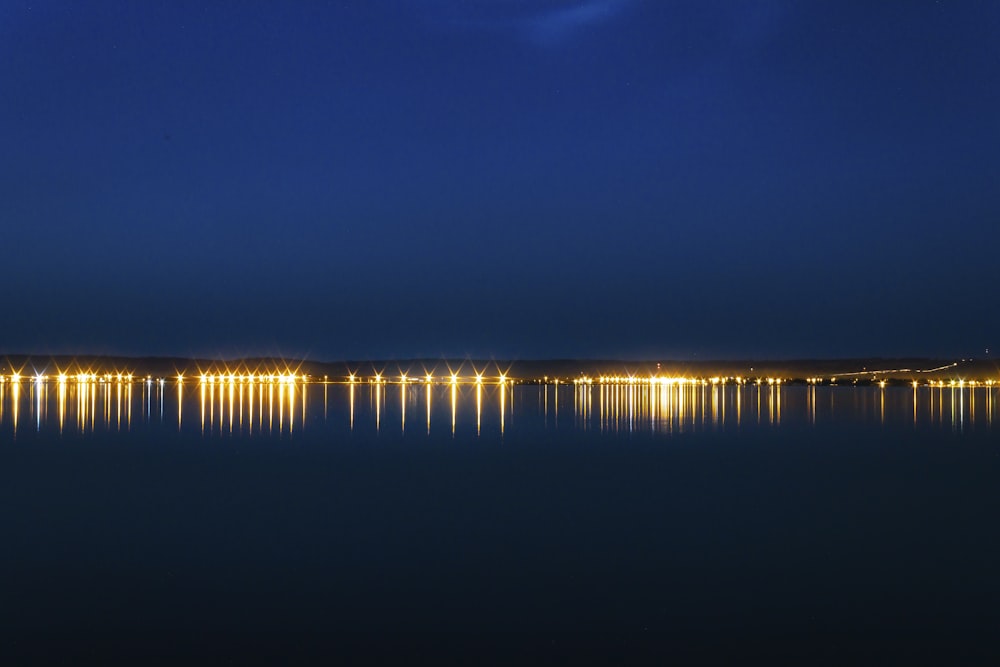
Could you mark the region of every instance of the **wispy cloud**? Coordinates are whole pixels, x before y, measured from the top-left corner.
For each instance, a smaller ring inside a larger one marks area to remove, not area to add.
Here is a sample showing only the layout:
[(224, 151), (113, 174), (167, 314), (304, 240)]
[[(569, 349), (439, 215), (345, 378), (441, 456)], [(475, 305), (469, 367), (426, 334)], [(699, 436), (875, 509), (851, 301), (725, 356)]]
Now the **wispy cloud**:
[(564, 43), (587, 28), (609, 21), (626, 9), (635, 0), (537, 0), (530, 2), (519, 0), (475, 0), (471, 2), (439, 2), (432, 5), (438, 14), (437, 18), (448, 25), (457, 28), (510, 34), (537, 44), (549, 46)]
[(623, 10), (627, 0), (588, 0), (568, 7), (551, 10), (525, 19), (522, 27), (528, 37), (534, 41), (542, 43), (556, 43), (566, 39), (581, 29), (588, 26), (604, 22), (612, 18)]

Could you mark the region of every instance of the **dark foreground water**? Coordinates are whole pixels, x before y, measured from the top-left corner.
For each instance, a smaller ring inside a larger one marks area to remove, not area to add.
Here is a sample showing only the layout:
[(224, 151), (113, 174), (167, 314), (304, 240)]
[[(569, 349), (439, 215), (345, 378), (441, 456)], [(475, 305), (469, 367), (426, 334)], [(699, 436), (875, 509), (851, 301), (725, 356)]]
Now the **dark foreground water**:
[(58, 657), (70, 662), (124, 655), (138, 661), (191, 659), (295, 661), (326, 655), (360, 660), (441, 658), (493, 663), (584, 657), (617, 664), (649, 656), (699, 662), (767, 656), (814, 662), (898, 658), (943, 662), (996, 657), (1000, 612), (1000, 444), (992, 419), (993, 389), (735, 388), (388, 386), (220, 387), (136, 385), (46, 386), (23, 383), (15, 395), (9, 382), (0, 399), (0, 650), (6, 661)]

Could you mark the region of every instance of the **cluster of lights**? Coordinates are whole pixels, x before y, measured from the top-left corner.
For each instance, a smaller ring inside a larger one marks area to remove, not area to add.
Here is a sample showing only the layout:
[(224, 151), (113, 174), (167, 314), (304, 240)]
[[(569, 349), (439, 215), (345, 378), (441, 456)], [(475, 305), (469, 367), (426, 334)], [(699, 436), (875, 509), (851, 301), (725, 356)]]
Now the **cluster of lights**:
[[(306, 380), (306, 376), (300, 376), (293, 373), (274, 374), (256, 373), (243, 374), (227, 373), (218, 373), (212, 374), (202, 373), (199, 378), (201, 384), (292, 384)], [(179, 375), (177, 378), (179, 382), (183, 382), (183, 376)]]
[[(348, 383), (352, 384), (366, 381), (370, 384), (387, 384), (391, 383), (403, 385), (423, 382), (428, 385), (439, 383), (454, 385), (463, 384), (474, 384), (481, 385), (494, 380), (486, 377), (484, 373), (478, 372), (472, 378), (464, 377), (454, 373), (440, 379), (429, 373), (422, 376), (411, 376), (405, 373), (398, 376), (389, 377), (379, 372), (365, 380), (352, 373), (348, 377)], [(504, 385), (510, 381), (506, 373), (500, 373), (495, 380), (495, 384)]]
[(39, 384), (54, 380), (62, 385), (72, 381), (79, 383), (131, 383), (134, 378), (133, 373), (112, 373), (98, 374), (90, 371), (71, 374), (60, 372), (56, 375), (52, 376), (40, 373), (29, 376), (24, 376), (17, 371), (8, 376), (0, 375), (0, 383), (19, 383), (23, 380), (29, 380)]
[[(731, 377), (716, 376), (709, 378), (695, 378), (679, 376), (659, 376), (641, 377), (629, 375), (625, 376), (602, 376), (596, 381), (600, 384), (621, 385), (691, 385), (695, 386), (720, 385), (731, 383), (742, 385), (746, 384), (747, 380), (741, 376)], [(761, 384), (766, 381), (770, 385), (783, 383), (780, 378), (758, 378), (756, 383)], [(587, 375), (574, 380), (574, 384), (593, 384), (595, 380)]]

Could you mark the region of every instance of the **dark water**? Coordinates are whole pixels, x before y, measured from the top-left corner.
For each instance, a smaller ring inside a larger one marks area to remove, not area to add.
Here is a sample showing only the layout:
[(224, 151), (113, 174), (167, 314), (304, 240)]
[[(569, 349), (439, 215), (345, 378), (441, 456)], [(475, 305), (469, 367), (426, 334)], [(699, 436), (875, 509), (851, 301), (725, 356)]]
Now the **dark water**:
[(1000, 444), (993, 421), (994, 388), (894, 388), (567, 386), (332, 385), (160, 384), (22, 383), (0, 391), (0, 632), (3, 654), (24, 657), (92, 658), (124, 653), (137, 660), (189, 658), (303, 660), (325, 655), (358, 659), (450, 657), (479, 662), (588, 657), (615, 664), (648, 655), (706, 662), (763, 655), (833, 663), (848, 659), (987, 659), (995, 654), (1000, 607)]

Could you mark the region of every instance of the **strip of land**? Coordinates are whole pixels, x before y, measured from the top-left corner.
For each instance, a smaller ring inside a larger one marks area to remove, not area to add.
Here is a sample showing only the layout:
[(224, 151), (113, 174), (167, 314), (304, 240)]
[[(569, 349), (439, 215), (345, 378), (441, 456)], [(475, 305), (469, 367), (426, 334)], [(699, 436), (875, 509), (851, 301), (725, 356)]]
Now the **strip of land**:
[(741, 379), (748, 381), (780, 379), (784, 382), (805, 382), (833, 384), (987, 381), (1000, 381), (1000, 359), (869, 358), (776, 360), (656, 360), (642, 361), (574, 359), (527, 360), (452, 359), (413, 359), (325, 361), (260, 357), (227, 359), (10, 354), (0, 356), (0, 376), (10, 377), (16, 374), (23, 377), (93, 374), (101, 376), (123, 374), (139, 378), (192, 378), (204, 374), (292, 374), (316, 381), (346, 381), (352, 377), (363, 379), (380, 376), (387, 381), (398, 381), (403, 377), (416, 380), (430, 376), (442, 380), (454, 374), (465, 380), (481, 374), (485, 381), (501, 376), (515, 382), (571, 382), (578, 379), (673, 377), (701, 379)]

